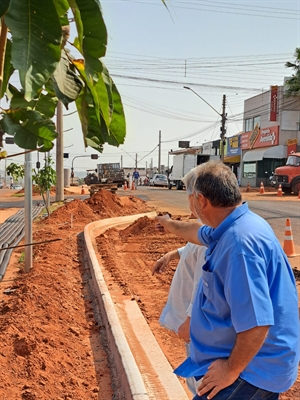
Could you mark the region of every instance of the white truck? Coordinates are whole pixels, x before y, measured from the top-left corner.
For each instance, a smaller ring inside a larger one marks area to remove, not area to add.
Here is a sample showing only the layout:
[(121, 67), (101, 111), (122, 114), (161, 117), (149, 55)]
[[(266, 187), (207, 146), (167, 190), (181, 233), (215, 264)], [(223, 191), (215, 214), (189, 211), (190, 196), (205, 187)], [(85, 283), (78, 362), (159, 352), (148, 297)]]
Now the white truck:
[(183, 153), (174, 155), (173, 160), (173, 165), (171, 169), (170, 173), (168, 177), (168, 188), (171, 189), (174, 185), (177, 190), (182, 190), (184, 186), (181, 180), (191, 169), (197, 166), (210, 160), (219, 160), (220, 156), (216, 155), (190, 154)]

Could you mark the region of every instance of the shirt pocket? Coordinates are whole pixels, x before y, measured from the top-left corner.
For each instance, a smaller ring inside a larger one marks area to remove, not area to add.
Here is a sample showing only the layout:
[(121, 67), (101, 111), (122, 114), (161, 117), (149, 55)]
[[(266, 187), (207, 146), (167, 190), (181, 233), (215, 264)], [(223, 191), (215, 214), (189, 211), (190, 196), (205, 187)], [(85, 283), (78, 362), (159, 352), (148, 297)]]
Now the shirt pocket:
[(208, 271), (203, 270), (202, 281), (202, 282), (203, 293), (207, 300), (212, 301), (213, 295), (213, 273)]

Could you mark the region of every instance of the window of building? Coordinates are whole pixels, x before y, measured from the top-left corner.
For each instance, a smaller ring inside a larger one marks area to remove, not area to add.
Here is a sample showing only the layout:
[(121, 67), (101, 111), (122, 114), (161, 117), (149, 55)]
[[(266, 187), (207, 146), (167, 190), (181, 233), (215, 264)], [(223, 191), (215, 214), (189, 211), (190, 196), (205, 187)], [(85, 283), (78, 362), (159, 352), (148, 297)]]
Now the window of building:
[(286, 160), (284, 159), (273, 159), (265, 158), (262, 160), (257, 162), (257, 177), (260, 178), (269, 177), (275, 170), (278, 167), (285, 165)]
[(259, 116), (257, 116), (253, 118), (253, 127), (254, 129), (257, 123), (259, 128), (260, 127), (260, 123), (261, 117)]
[(251, 117), (250, 119), (246, 119), (245, 122), (245, 132), (249, 132), (253, 130), (253, 120)]
[(243, 164), (245, 165), (244, 166), (243, 177), (246, 178), (250, 179), (251, 178), (255, 178), (256, 176), (256, 162), (247, 162)]

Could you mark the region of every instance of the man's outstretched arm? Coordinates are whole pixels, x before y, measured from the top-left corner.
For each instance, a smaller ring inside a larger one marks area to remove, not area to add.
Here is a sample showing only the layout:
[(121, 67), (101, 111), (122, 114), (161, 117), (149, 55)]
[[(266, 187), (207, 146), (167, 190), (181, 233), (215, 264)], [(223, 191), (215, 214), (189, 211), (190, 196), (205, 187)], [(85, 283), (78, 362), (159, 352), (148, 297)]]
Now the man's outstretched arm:
[(182, 221), (172, 220), (168, 214), (162, 216), (158, 216), (155, 218), (156, 224), (156, 228), (161, 232), (165, 231), (169, 233), (175, 234), (180, 237), (189, 242), (196, 244), (204, 244), (199, 242), (198, 235), (198, 230), (203, 224), (197, 221), (190, 223), (184, 222)]

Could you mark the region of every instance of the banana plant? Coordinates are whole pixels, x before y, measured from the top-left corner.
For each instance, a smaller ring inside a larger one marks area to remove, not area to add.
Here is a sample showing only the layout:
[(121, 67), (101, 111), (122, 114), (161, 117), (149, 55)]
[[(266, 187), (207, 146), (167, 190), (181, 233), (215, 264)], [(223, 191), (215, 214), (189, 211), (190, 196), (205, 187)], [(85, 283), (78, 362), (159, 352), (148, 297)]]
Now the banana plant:
[[(5, 97), (10, 107), (0, 109), (0, 129), (13, 137), (16, 144), (22, 148), (47, 152), (53, 147), (53, 141), (57, 136), (55, 125), (52, 119), (59, 99), (67, 109), (70, 102), (75, 102), (82, 127), (84, 147), (89, 146), (102, 153), (104, 143), (116, 146), (123, 144), (126, 134), (126, 126), (123, 106), (120, 94), (103, 61), (107, 46), (107, 32), (99, 0), (1, 0), (0, 5), (1, 30), (0, 37), (0, 97)], [(72, 43), (69, 38), (70, 20), (75, 22), (77, 35)], [(16, 88), (10, 80), (18, 74), (21, 88)], [(80, 56), (75, 57), (72, 53), (72, 49)]]

